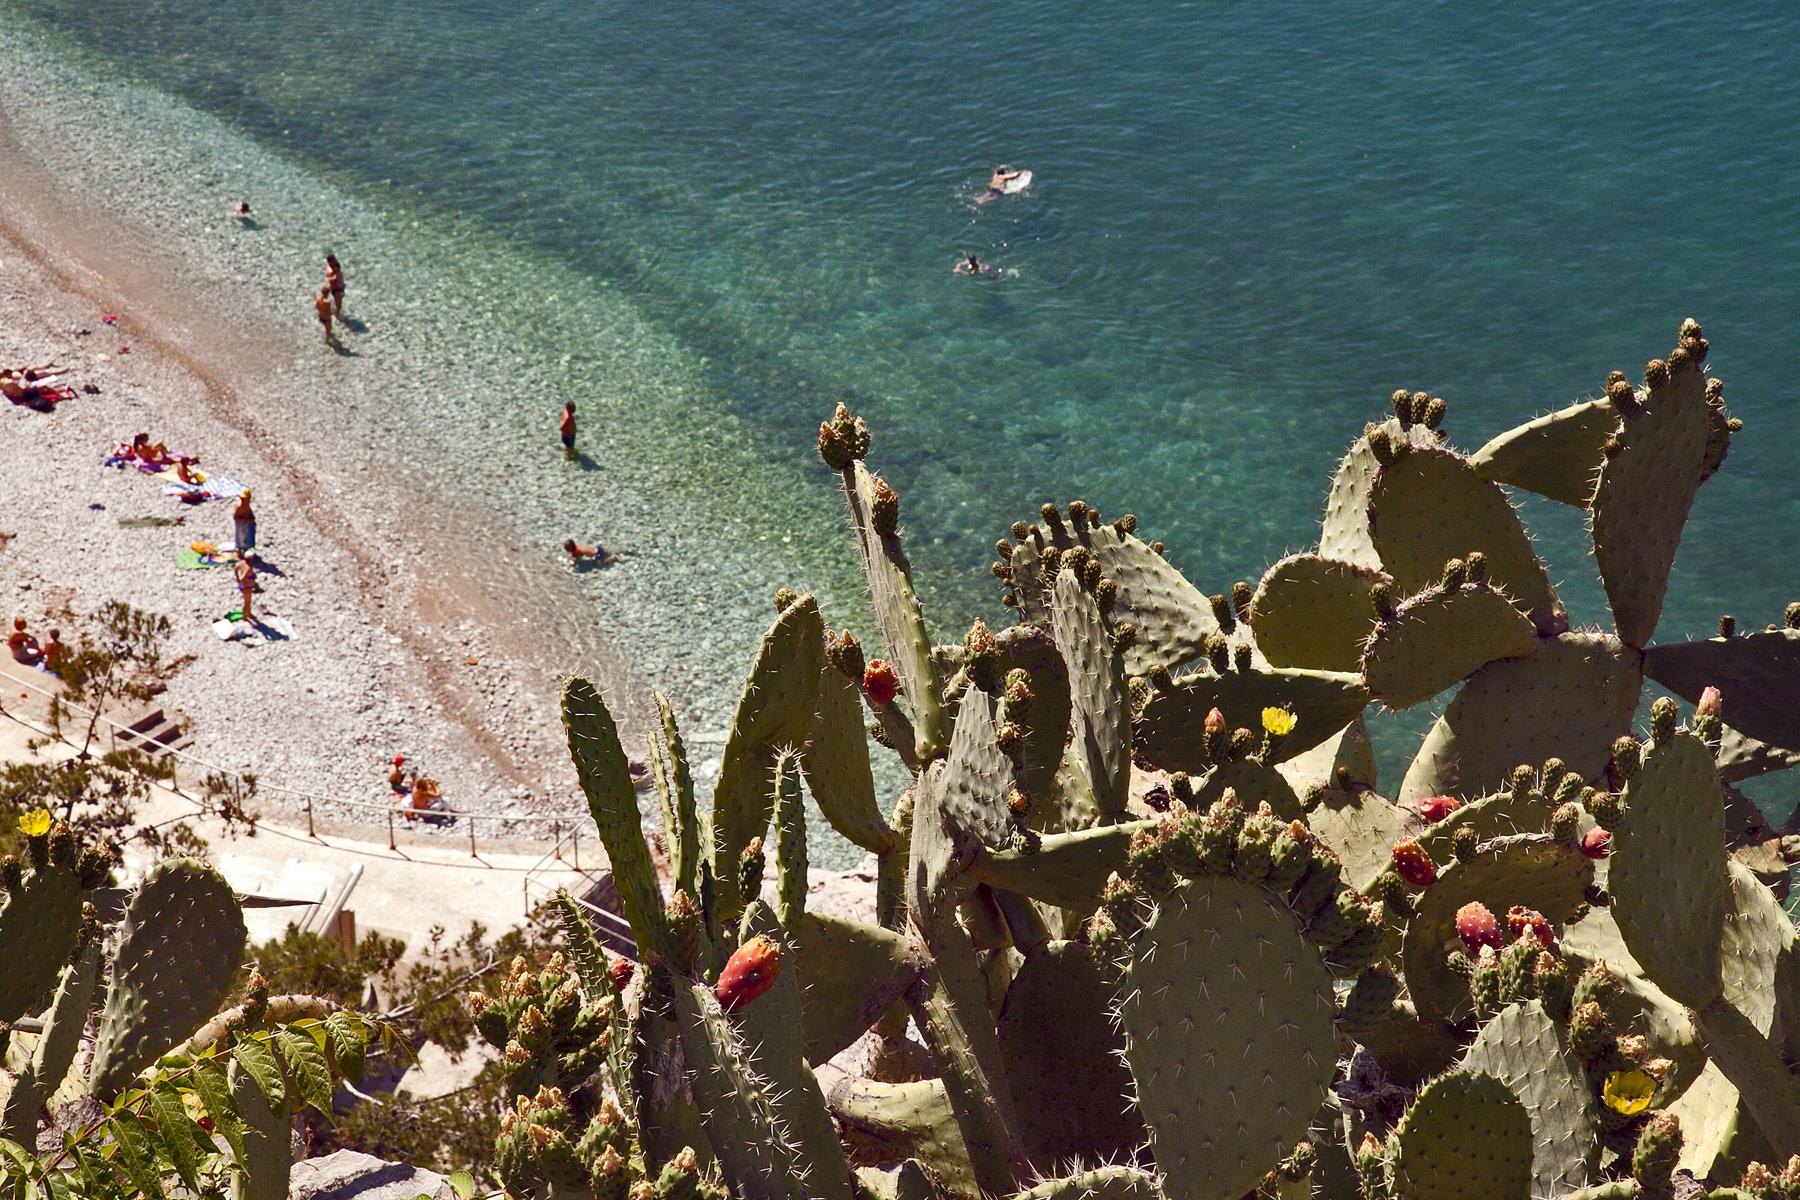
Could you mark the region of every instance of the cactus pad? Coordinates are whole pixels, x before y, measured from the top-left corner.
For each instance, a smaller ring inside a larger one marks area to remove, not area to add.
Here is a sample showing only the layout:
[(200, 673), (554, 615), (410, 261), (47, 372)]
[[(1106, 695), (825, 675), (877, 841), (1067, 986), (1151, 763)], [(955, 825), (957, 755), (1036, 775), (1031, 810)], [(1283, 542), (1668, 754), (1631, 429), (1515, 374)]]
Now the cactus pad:
[(625, 913), (639, 947), (660, 954), (667, 952), (661, 899), (643, 832), (628, 761), (620, 743), (614, 719), (592, 683), (575, 676), (565, 682), (562, 697), (562, 715), (570, 751), (581, 786), (606, 849)]
[(897, 535), (879, 533), (873, 518), (875, 479), (859, 460), (844, 473), (844, 487), (853, 528), (881, 634), (900, 677), (905, 698), (914, 718), (915, 754), (922, 761), (942, 750), (946, 736), (945, 720), (931, 660), (931, 642), (925, 630), (923, 614), (910, 582), (910, 566)]
[(1445, 865), (1437, 882), (1418, 896), (1414, 915), (1407, 925), (1402, 945), (1403, 970), (1414, 1002), (1423, 1016), (1447, 1018), (1469, 1011), (1468, 981), (1446, 963), (1447, 952), (1461, 947), (1456, 930), (1457, 911), (1473, 901), (1500, 913), (1517, 904), (1544, 914), (1553, 925), (1563, 925), (1585, 906), (1585, 892), (1593, 877), (1593, 865), (1577, 847), (1557, 843), (1542, 835), (1520, 835), (1497, 839), (1481, 846), (1474, 857)]
[(996, 743), (993, 698), (972, 687), (964, 695), (959, 707), (937, 797), (945, 817), (957, 834), (994, 849), (1008, 844), (1014, 826), (1006, 802), (1006, 795), (1013, 782), (1013, 763)]
[(232, 889), (212, 867), (192, 859), (171, 859), (156, 865), (134, 893), (123, 918), (106, 998), (97, 1032), (90, 1076), (94, 1095), (109, 1099), (123, 1089), (137, 1072), (216, 1013), (231, 984), (246, 945), (246, 928)]
[(738, 858), (751, 839), (766, 832), (772, 812), (773, 763), (778, 748), (801, 745), (807, 737), (817, 703), (824, 658), (823, 625), (815, 598), (804, 595), (780, 613), (764, 636), (756, 661), (747, 676), (724, 747), (712, 814), (714, 876), (719, 895), (718, 908), (723, 917), (734, 919), (750, 897), (739, 897)]
[(1402, 709), (1427, 700), (1493, 661), (1528, 657), (1538, 647), (1533, 622), (1498, 589), (1474, 584), (1449, 590), (1434, 587), (1408, 599), (1389, 620), (1375, 625), (1364, 647), (1360, 668), (1370, 693), (1389, 708)]
[(804, 917), (800, 964), (807, 1061), (821, 1064), (848, 1047), (916, 982), (923, 966), (906, 939), (879, 926), (810, 911)]
[[(1371, 539), (1368, 518), (1369, 499), (1381, 466), (1366, 434), (1352, 443), (1336, 470), (1327, 498), (1319, 545), (1320, 556), (1379, 571), (1383, 565)], [(1404, 429), (1399, 421), (1390, 417), (1373, 428), (1390, 442), (1405, 441), (1415, 447), (1439, 445), (1436, 435), (1420, 424)]]
[(1278, 769), (1299, 795), (1312, 785), (1326, 787), (1347, 784), (1370, 790), (1377, 786), (1377, 770), (1365, 723), (1360, 715), (1342, 730), (1317, 746), (1278, 765)]
[(1124, 811), (1128, 791), (1131, 748), (1131, 708), (1127, 696), (1124, 671), (1096, 602), (1072, 570), (1062, 570), (1055, 581), (1051, 601), (1051, 621), (1054, 637), (1066, 665), (1071, 698), (1072, 738), (1078, 762), (1088, 780), (1100, 814), (1112, 817)]
[(1407, 771), (1398, 796), (1401, 803), (1444, 794), (1469, 799), (1504, 787), (1515, 765), (1557, 757), (1587, 779), (1599, 778), (1609, 762), (1613, 740), (1629, 731), (1641, 689), (1640, 653), (1605, 635), (1579, 631), (1543, 641), (1531, 658), (1490, 663), (1473, 676), (1430, 730)]
[(1134, 943), (1125, 971), (1119, 1015), (1145, 1121), (1170, 1200), (1210, 1200), (1243, 1194), (1282, 1159), (1306, 1130), (1330, 1086), (1336, 1068), (1335, 1005), (1329, 974), (1315, 949), (1301, 936), (1293, 912), (1263, 888), (1224, 876), (1194, 878), (1167, 895)]
[(1221, 674), (1201, 672), (1171, 680), (1167, 688), (1153, 688), (1138, 717), (1139, 751), (1145, 760), (1165, 770), (1205, 771), (1209, 764), (1204, 752), (1203, 723), (1210, 709), (1220, 708), (1229, 728), (1259, 729), (1263, 708), (1286, 708), (1298, 718), (1295, 729), (1282, 740), (1277, 758), (1289, 758), (1324, 742), (1361, 714), (1369, 696), (1357, 674), (1296, 669), (1232, 671)]
[(1234, 790), (1246, 811), (1254, 811), (1260, 803), (1267, 803), (1278, 818), (1285, 822), (1305, 818), (1299, 797), (1284, 775), (1276, 769), (1255, 758), (1241, 758), (1222, 763), (1209, 772), (1196, 786), (1196, 811), (1202, 811), (1214, 801), (1221, 798), (1227, 789)]
[(1384, 572), (1368, 567), (1324, 558), (1313, 554), (1298, 554), (1279, 560), (1264, 574), (1251, 603), (1249, 621), (1258, 647), (1271, 665), (1346, 672), (1358, 671), (1362, 647), (1377, 616), (1370, 590), (1378, 583), (1393, 582)]
[(1800, 766), (1800, 751), (1771, 745), (1746, 736), (1728, 726), (1722, 728), (1716, 761), (1722, 781), (1727, 784), (1734, 784), (1750, 778)]
[(1723, 720), (1748, 737), (1791, 751), (1800, 751), (1800, 630), (1781, 628), (1728, 638), (1660, 645), (1646, 652), (1645, 668), (1650, 677), (1684, 698), (1697, 703), (1704, 688), (1713, 685), (1722, 691), (1724, 702)]
[(27, 872), (0, 910), (0, 962), (7, 965), (0, 972), (0, 1021), (9, 1022), (36, 1010), (55, 984), (76, 943), (82, 915), (82, 901), (78, 875), (73, 866), (50, 863)]
[(1556, 1196), (1586, 1185), (1599, 1157), (1599, 1122), (1593, 1106), (1591, 1090), (1578, 1064), (1567, 1054), (1557, 1027), (1538, 1000), (1508, 1006), (1485, 1024), (1460, 1065), (1461, 1071), (1490, 1074), (1505, 1084), (1524, 1105), (1531, 1120), (1533, 1143), (1533, 1195)]
[(1057, 521), (1020, 540), (1011, 556), (1012, 587), (1018, 598), (1022, 616), (1038, 624), (1049, 624), (1051, 582), (1043, 577), (1040, 553), (1045, 549), (1069, 550), (1079, 545), (1089, 548), (1100, 562), (1102, 575), (1116, 584), (1113, 620), (1135, 624), (1138, 638), (1122, 655), (1127, 674), (1140, 674), (1156, 663), (1180, 663), (1199, 656), (1207, 637), (1220, 631), (1206, 596), (1149, 545), (1110, 525), (1093, 526), (1089, 517), (1085, 522)]
[(1393, 1193), (1397, 1200), (1439, 1200), (1454, 1196), (1462, 1200), (1519, 1200), (1532, 1194), (1533, 1148), (1531, 1120), (1522, 1102), (1501, 1082), (1490, 1075), (1456, 1072), (1437, 1079), (1423, 1089), (1397, 1130), (1398, 1148), (1394, 1158)]
[(1415, 819), (1372, 791), (1360, 789), (1347, 792), (1332, 787), (1326, 790), (1319, 805), (1305, 818), (1315, 835), (1339, 857), (1344, 882), (1357, 891), (1365, 888), (1390, 867), (1392, 845), (1410, 835)]
[(1082, 1172), (1063, 1178), (1044, 1181), (1018, 1195), (1014, 1200), (1162, 1200), (1164, 1193), (1158, 1188), (1155, 1177), (1139, 1169), (1127, 1166), (1110, 1166)]
[(954, 1197), (978, 1195), (972, 1166), (941, 1080), (933, 1079), (898, 1084), (848, 1076), (832, 1089), (827, 1103), (842, 1128), (845, 1145), (854, 1162), (882, 1164), (911, 1157), (932, 1170)]
[(1019, 1137), (1032, 1161), (1046, 1164), (1074, 1157), (1083, 1161), (1110, 1161), (1129, 1154), (1145, 1137), (1143, 1122), (1131, 1099), (1134, 1084), (1122, 1060), (1123, 1042), (1111, 1022), (1096, 1018), (1110, 1007), (1113, 991), (1086, 946), (1075, 942), (1049, 942), (1025, 959), (1012, 981), (998, 1020), (998, 1034)]
[(1649, 978), (1678, 1002), (1696, 1008), (1722, 994), (1720, 939), (1724, 930), (1730, 890), (1726, 866), (1720, 786), (1708, 747), (1693, 735), (1678, 732), (1672, 739), (1652, 745), (1624, 791), (1625, 818), (1614, 838), (1608, 880), (1614, 899), (1612, 910), (1625, 941)]
[(1620, 638), (1630, 645), (1644, 647), (1655, 630), (1682, 530), (1703, 476), (1710, 424), (1704, 393), (1705, 377), (1697, 364), (1666, 372), (1662, 382), (1652, 385), (1638, 412), (1624, 421), (1617, 435), (1618, 451), (1604, 462), (1593, 501), (1590, 523), (1595, 556)]
[(1128, 872), (1128, 845), (1132, 834), (1155, 827), (1155, 822), (1147, 820), (1044, 836), (1034, 851), (1012, 850), (983, 854), (970, 866), (970, 875), (977, 880), (1024, 895), (1044, 903), (1086, 912), (1097, 906), (1109, 874)]
[(809, 732), (802, 767), (809, 788), (827, 822), (842, 837), (865, 850), (880, 854), (893, 850), (897, 839), (878, 807), (862, 713), (862, 702), (857, 684), (829, 664), (822, 671), (817, 710)]
[(1418, 448), (1381, 469), (1369, 499), (1370, 536), (1382, 564), (1402, 593), (1412, 594), (1438, 582), (1446, 561), (1478, 551), (1486, 555), (1490, 578), (1528, 614), (1540, 632), (1548, 636), (1566, 628), (1566, 618), (1513, 507), (1500, 486), (1477, 476), (1467, 460), (1447, 448)]
[(1618, 426), (1618, 413), (1610, 401), (1603, 398), (1581, 402), (1552, 412), (1496, 436), (1472, 455), (1470, 464), (1482, 478), (1520, 488), (1578, 508), (1587, 508), (1592, 500), (1603, 457), (1603, 445)]

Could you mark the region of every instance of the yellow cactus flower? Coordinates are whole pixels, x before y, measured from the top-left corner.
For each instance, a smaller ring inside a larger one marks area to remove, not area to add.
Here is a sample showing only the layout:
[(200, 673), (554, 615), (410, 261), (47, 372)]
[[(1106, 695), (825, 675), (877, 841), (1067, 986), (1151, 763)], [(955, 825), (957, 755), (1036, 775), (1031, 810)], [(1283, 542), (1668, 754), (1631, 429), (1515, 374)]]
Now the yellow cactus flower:
[(1622, 1115), (1633, 1116), (1645, 1110), (1651, 1102), (1656, 1086), (1650, 1076), (1639, 1070), (1614, 1071), (1608, 1075), (1603, 1088), (1603, 1099), (1607, 1106)]
[(18, 819), (18, 827), (21, 833), (28, 837), (37, 837), (47, 835), (50, 831), (52, 824), (52, 817), (48, 810), (40, 808), (22, 814)]
[(1263, 729), (1270, 735), (1279, 737), (1289, 734), (1297, 725), (1297, 718), (1285, 708), (1266, 707), (1262, 710), (1261, 717)]

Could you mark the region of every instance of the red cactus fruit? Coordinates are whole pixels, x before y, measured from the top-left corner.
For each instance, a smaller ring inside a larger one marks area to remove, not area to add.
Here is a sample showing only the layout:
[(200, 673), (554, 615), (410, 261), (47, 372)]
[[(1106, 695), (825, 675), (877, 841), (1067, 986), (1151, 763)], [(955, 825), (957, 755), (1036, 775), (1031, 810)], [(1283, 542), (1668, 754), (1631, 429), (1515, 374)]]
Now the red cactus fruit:
[(1606, 858), (1610, 852), (1611, 833), (1606, 829), (1596, 826), (1583, 835), (1581, 842), (1582, 852), (1589, 858), (1595, 860)]
[(714, 992), (723, 1009), (728, 1012), (759, 997), (774, 984), (780, 973), (782, 955), (781, 946), (766, 936), (759, 935), (743, 945), (730, 957), (721, 973)]
[(614, 988), (621, 991), (631, 982), (635, 969), (635, 964), (633, 960), (621, 956), (613, 959), (609, 965), (609, 972)]
[(1471, 902), (1459, 908), (1455, 920), (1456, 930), (1467, 951), (1472, 955), (1478, 955), (1483, 946), (1499, 951), (1505, 943), (1499, 923), (1492, 912), (1480, 902)]
[(1536, 911), (1519, 906), (1512, 906), (1507, 913), (1507, 926), (1510, 937), (1515, 941), (1528, 934), (1534, 937), (1541, 947), (1546, 950), (1554, 947), (1556, 939), (1554, 928), (1544, 915)]
[(870, 701), (877, 705), (889, 705), (901, 690), (899, 678), (893, 666), (885, 660), (873, 659), (867, 663), (863, 676), (863, 688)]
[(1415, 839), (1405, 839), (1392, 846), (1392, 860), (1396, 873), (1408, 883), (1421, 888), (1428, 887), (1436, 881), (1437, 875), (1436, 863)]
[(1433, 796), (1419, 802), (1418, 809), (1421, 816), (1426, 822), (1435, 824), (1459, 809), (1462, 805), (1461, 800), (1448, 796)]

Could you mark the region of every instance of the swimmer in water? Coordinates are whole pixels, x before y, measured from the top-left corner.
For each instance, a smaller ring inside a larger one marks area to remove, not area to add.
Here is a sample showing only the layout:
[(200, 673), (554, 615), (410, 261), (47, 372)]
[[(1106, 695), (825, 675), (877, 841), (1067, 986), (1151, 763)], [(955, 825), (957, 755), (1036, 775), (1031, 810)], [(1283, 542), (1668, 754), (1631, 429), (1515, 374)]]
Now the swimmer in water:
[(994, 278), (999, 276), (999, 270), (991, 264), (981, 262), (975, 255), (971, 253), (953, 267), (953, 272), (962, 275), (981, 278)]
[(1024, 174), (1024, 170), (1011, 170), (1004, 164), (995, 169), (988, 182), (985, 194), (978, 199), (977, 203), (987, 203), (1000, 198), (1006, 194), (1006, 185)]

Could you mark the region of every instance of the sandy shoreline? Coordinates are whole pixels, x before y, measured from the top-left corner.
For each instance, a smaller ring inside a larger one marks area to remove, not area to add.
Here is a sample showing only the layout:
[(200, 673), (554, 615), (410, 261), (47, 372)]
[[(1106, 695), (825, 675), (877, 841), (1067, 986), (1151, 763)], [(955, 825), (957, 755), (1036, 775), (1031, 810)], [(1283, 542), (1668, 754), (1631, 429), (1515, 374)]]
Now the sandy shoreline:
[[(305, 332), (259, 319), (231, 281), (209, 276), (158, 238), (64, 188), (20, 147), (0, 114), (0, 363), (60, 361), (73, 367), (71, 382), (99, 386), (46, 416), (7, 404), (0, 413), (0, 532), (14, 535), (0, 552), (0, 607), (41, 627), (76, 626), (110, 598), (167, 614), (175, 625), (168, 656), (182, 662), (162, 700), (194, 722), (196, 756), (293, 788), (363, 801), (383, 799), (382, 763), (400, 752), (443, 781), (446, 801), (466, 809), (559, 812), (581, 807), (553, 713), (561, 673), (578, 663), (638, 717), (646, 694), (625, 656), (603, 636), (574, 578), (493, 514), (435, 491), (397, 455), (357, 439), (354, 421), (332, 419), (329, 388), (307, 383), (339, 366)], [(191, 509), (162, 494), (160, 480), (99, 465), (108, 448), (142, 429), (254, 488), (265, 552), (282, 574), (265, 581), (264, 608), (296, 626), (294, 642), (249, 647), (217, 641), (209, 624), (234, 604), (228, 571), (178, 571), (172, 553), (200, 538), (229, 542), (230, 511), (222, 500)], [(185, 517), (181, 526), (126, 528), (121, 518)], [(477, 560), (491, 565), (480, 573), (458, 567)]]

